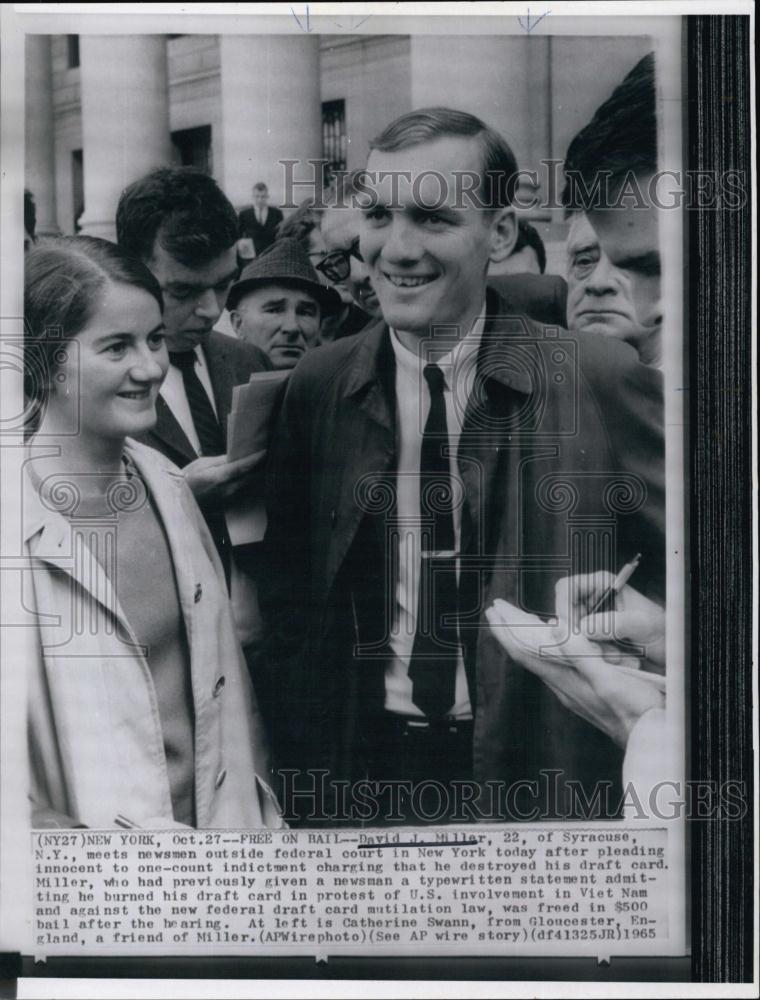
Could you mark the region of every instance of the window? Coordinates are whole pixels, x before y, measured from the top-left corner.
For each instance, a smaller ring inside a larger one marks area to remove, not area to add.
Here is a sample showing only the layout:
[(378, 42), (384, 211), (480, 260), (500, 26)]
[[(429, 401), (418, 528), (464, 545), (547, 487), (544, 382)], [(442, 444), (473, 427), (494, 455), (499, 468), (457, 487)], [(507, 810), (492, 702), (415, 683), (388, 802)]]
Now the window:
[(212, 132), (210, 124), (177, 131), (170, 133), (175, 155), (175, 162), (184, 166), (194, 166), (210, 176), (213, 172), (213, 164), (211, 136)]
[(69, 69), (80, 67), (79, 39), (79, 35), (67, 35), (67, 65)]
[(346, 148), (347, 144), (345, 126), (345, 100), (341, 99), (322, 103), (322, 154), (326, 164), (327, 181), (331, 173), (346, 170)]

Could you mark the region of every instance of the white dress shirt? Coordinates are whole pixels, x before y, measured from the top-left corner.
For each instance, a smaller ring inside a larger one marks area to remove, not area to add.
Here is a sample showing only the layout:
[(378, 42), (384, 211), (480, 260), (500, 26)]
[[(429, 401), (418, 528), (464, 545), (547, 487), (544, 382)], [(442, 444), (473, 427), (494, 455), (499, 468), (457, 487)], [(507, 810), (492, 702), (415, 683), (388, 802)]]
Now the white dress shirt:
[[(180, 369), (170, 364), (166, 377), (159, 392), (168, 406), (197, 455), (201, 453), (200, 442), (195, 428), (185, 390), (183, 377)], [(195, 371), (208, 397), (217, 419), (218, 415), (208, 368), (202, 348), (199, 344), (194, 350), (196, 360)]]
[[(396, 360), (397, 452), (397, 515), (400, 529), (395, 607), (390, 639), (393, 657), (385, 672), (385, 710), (405, 715), (425, 715), (412, 700), (412, 683), (407, 674), (413, 648), (417, 621), (421, 556), (420, 467), (423, 434), (430, 407), (430, 393), (423, 374), (425, 364), (435, 362), (443, 373), (445, 381), (444, 397), (450, 446), (450, 467), (455, 499), (453, 514), (456, 548), (459, 553), (461, 534), (461, 507), (456, 502), (460, 478), (457, 457), (465, 409), (474, 382), (476, 361), (484, 324), (485, 305), (469, 334), (443, 356), (428, 342), (420, 345), (426, 355), (412, 352), (402, 344), (394, 330), (389, 331)], [(461, 719), (473, 718), (462, 653), (460, 648), (456, 670), (455, 701), (447, 714)]]

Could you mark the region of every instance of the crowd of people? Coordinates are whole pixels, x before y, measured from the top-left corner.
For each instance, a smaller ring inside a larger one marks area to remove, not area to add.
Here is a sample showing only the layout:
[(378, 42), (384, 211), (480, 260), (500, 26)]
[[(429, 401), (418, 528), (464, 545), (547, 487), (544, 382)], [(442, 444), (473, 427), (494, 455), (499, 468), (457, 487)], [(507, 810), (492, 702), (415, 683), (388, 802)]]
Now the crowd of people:
[[(483, 818), (524, 818), (539, 774), (554, 773), (560, 789), (615, 788), (654, 753), (651, 733), (664, 731), (664, 462), (656, 209), (628, 212), (585, 198), (604, 173), (613, 199), (631, 174), (643, 181), (658, 169), (654, 64), (651, 55), (638, 64), (570, 145), (566, 162), (567, 280), (545, 273), (546, 253), (536, 230), (517, 218), (512, 201), (517, 162), (505, 139), (473, 115), (445, 107), (410, 111), (372, 140), (366, 172), (338, 177), (324, 194), (284, 219), (261, 182), (253, 187), (253, 205), (237, 213), (213, 178), (188, 168), (160, 168), (124, 190), (116, 212), (116, 243), (83, 236), (38, 241), (27, 221), (25, 389), (29, 407), (24, 526), (31, 606), (39, 615), (39, 654), (29, 673), (29, 767), (33, 826), (244, 827), (295, 823), (457, 820), (464, 788)], [(231, 456), (228, 425), (237, 388), (284, 372), (265, 450)], [(258, 505), (266, 510), (266, 532), (242, 530), (240, 512)], [(475, 197), (461, 198), (461, 173), (480, 178)], [(636, 556), (633, 582), (621, 587), (614, 575)], [(548, 646), (524, 641), (526, 634), (543, 635), (548, 618), (554, 622)], [(351, 809), (351, 792), (362, 782), (364, 813)], [(498, 789), (489, 814), (480, 797), (486, 787)], [(540, 809), (542, 819), (562, 814), (556, 799)], [(226, 307), (230, 334), (216, 329)]]

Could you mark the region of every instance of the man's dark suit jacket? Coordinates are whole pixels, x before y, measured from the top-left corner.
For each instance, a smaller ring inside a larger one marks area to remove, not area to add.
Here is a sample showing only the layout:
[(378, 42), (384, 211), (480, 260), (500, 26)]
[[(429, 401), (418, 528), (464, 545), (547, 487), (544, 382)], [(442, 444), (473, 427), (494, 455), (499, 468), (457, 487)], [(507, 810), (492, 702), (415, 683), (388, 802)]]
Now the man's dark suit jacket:
[(488, 285), (495, 290), (504, 302), (510, 315), (526, 315), (537, 322), (545, 325), (566, 327), (567, 282), (560, 275), (527, 273), (525, 274), (488, 276)]
[[(271, 370), (271, 362), (259, 348), (213, 330), (203, 345), (203, 347), (215, 400), (217, 414), (226, 441), (227, 420), (231, 407), (233, 386), (248, 383), (251, 373)], [(181, 468), (198, 457), (196, 453), (164, 399), (159, 395), (157, 402), (157, 422), (153, 429), (139, 439), (159, 451)]]
[[(478, 781), (541, 781), (541, 771), (557, 769), (560, 788), (572, 779), (590, 799), (598, 780), (620, 788), (622, 753), (602, 733), (563, 707), (543, 684), (509, 658), (492, 635), (483, 614), (497, 596), (538, 615), (555, 614), (554, 585), (561, 576), (601, 569), (617, 570), (637, 552), (643, 553), (636, 586), (662, 599), (664, 584), (664, 481), (661, 373), (640, 363), (631, 346), (603, 336), (548, 331), (527, 319), (494, 320), (509, 314), (507, 305), (489, 290), (487, 320), (459, 446), (458, 462), (467, 500), (462, 512), (460, 619), (470, 697), (475, 712), (474, 773)], [(383, 711), (389, 621), (384, 609), (393, 607), (396, 581), (388, 579), (397, 459), (395, 360), (387, 327), (381, 322), (360, 334), (307, 353), (291, 376), (272, 443), (269, 518), (260, 600), (267, 631), (262, 666), (270, 672), (276, 699), (272, 721), (280, 768), (327, 770), (330, 781), (362, 778), (368, 718)], [(563, 814), (563, 803), (538, 802), (543, 815)]]
[(278, 207), (268, 206), (266, 222), (262, 225), (257, 220), (254, 206), (249, 206), (241, 210), (238, 219), (238, 233), (240, 238), (252, 238), (257, 257), (275, 241), (278, 227), (283, 220), (283, 213)]
[[(254, 372), (271, 370), (271, 364), (267, 356), (257, 348), (227, 335), (212, 330), (203, 346), (215, 400), (217, 414), (227, 443), (227, 421), (231, 407), (233, 386), (247, 383)], [(164, 399), (159, 395), (156, 406), (157, 412), (157, 422), (153, 429), (139, 439), (161, 453), (182, 469), (198, 456)], [(202, 510), (210, 531), (220, 553), (229, 542), (221, 508), (205, 505)], [(246, 546), (236, 550), (236, 558), (241, 555)]]

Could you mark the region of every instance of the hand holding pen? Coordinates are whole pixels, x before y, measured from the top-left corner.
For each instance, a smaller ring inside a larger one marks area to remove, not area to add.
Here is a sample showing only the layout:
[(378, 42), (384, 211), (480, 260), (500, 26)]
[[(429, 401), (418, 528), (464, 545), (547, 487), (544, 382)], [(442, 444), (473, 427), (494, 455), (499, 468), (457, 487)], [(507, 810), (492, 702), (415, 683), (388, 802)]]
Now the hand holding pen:
[(616, 575), (603, 571), (563, 578), (557, 584), (555, 589), (556, 611), (559, 618), (569, 622), (573, 630), (579, 631), (599, 646), (600, 654), (609, 662), (634, 667), (640, 666), (638, 655), (632, 655), (632, 644), (643, 655), (649, 669), (663, 674), (665, 665), (665, 613), (662, 607), (642, 594), (628, 583), (641, 558), (637, 556)]
[(638, 553), (631, 561), (625, 564), (609, 585), (604, 588), (600, 596), (591, 606), (586, 615), (594, 615), (617, 610), (617, 597), (626, 585), (641, 562), (641, 553)]

